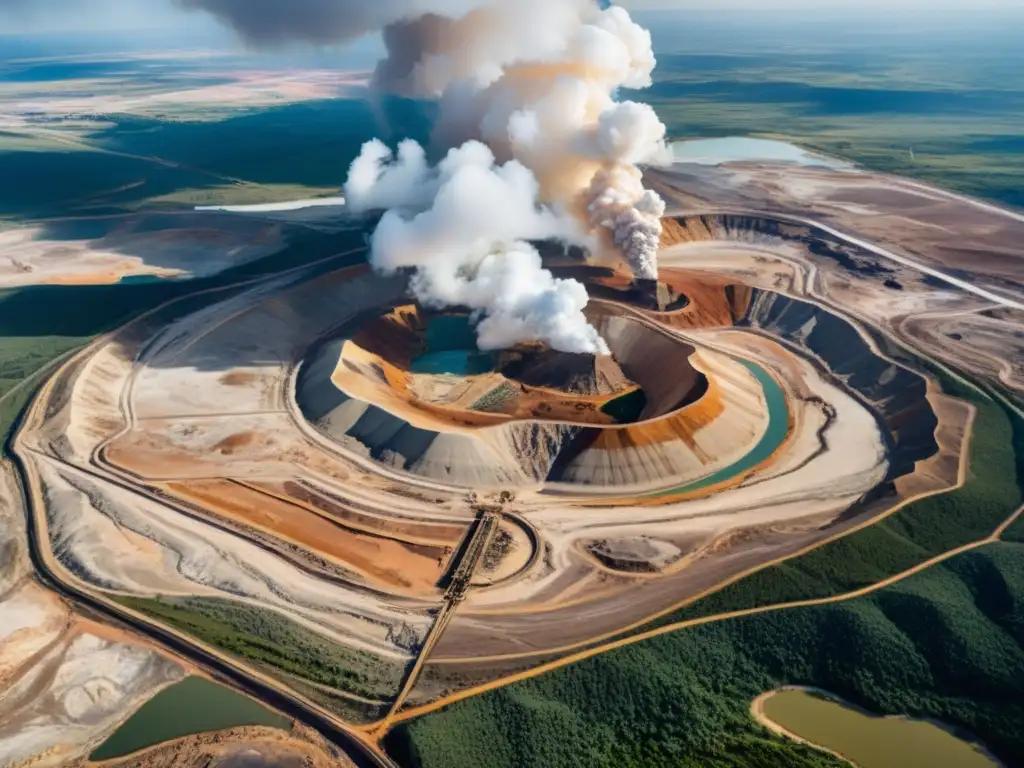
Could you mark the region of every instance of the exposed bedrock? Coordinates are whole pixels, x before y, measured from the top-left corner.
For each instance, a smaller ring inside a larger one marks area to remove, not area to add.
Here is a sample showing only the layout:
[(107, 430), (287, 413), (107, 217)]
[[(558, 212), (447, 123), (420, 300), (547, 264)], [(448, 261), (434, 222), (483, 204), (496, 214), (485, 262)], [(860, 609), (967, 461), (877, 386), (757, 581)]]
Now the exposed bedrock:
[(644, 420), (663, 415), (697, 399), (707, 391), (707, 378), (693, 367), (691, 358), (695, 351), (694, 347), (666, 334), (657, 331), (631, 317), (619, 316), (611, 306), (594, 302), (587, 308), (587, 316), (608, 344), (623, 373), (643, 389), (647, 402), (639, 420)]
[(504, 352), (499, 355), (498, 368), (506, 378), (529, 386), (549, 388), (579, 395), (597, 395), (621, 393), (631, 388), (633, 384), (614, 358), (607, 355), (596, 356), (582, 353), (570, 353), (547, 349), (530, 349), (523, 351), (517, 349)]
[(722, 214), (699, 215), (663, 218), (662, 247), (701, 242), (722, 241), (757, 244), (777, 244), (781, 241), (800, 243), (816, 256), (833, 260), (846, 269), (866, 275), (883, 275), (895, 271), (882, 263), (877, 255), (851, 244), (839, 241), (832, 235), (817, 227), (777, 220), (770, 217)]
[(934, 455), (939, 450), (934, 435), (938, 420), (926, 398), (927, 386), (923, 376), (880, 357), (850, 323), (816, 305), (772, 292), (754, 289), (748, 312), (739, 325), (759, 328), (810, 351), (825, 364), (833, 375), (862, 397), (881, 420), (889, 437), (890, 465), (887, 480), (911, 473), (916, 462)]
[[(297, 400), (306, 418), (324, 435), (343, 448), (399, 470), (451, 484), (470, 487), (521, 485), (555, 482), (597, 486), (654, 486), (696, 479), (749, 450), (766, 428), (767, 419), (761, 387), (747, 369), (732, 358), (696, 348), (635, 318), (618, 314), (613, 306), (596, 303), (589, 310), (590, 318), (608, 342), (615, 360), (586, 360), (560, 369), (555, 360), (529, 351), (513, 374), (554, 385), (552, 398), (570, 390), (601, 391), (639, 386), (647, 398), (635, 423), (596, 426), (569, 418), (511, 418), (507, 415), (427, 408), (416, 400), (418, 388), (407, 386), (408, 373), (394, 364), (409, 360), (420, 329), (410, 316), (392, 312), (385, 332), (371, 340), (361, 332), (321, 344), (302, 365), (297, 381)], [(353, 350), (357, 338), (366, 342), (358, 351)]]

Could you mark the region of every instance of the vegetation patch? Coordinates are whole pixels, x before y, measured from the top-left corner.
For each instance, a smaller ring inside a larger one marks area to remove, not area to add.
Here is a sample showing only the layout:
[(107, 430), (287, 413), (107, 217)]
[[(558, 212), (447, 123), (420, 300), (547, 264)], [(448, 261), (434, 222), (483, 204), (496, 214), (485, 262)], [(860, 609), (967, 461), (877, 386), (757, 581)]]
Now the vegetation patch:
[(608, 401), (600, 410), (610, 416), (618, 423), (634, 423), (639, 419), (647, 404), (647, 397), (640, 387)]
[(472, 410), (487, 412), (502, 412), (507, 404), (516, 397), (517, 391), (515, 387), (510, 383), (506, 381), (486, 393), (471, 405)]
[(248, 661), (301, 678), (306, 681), (375, 700), (390, 700), (395, 696), (405, 673), (404, 665), (341, 645), (273, 611), (219, 598), (143, 598), (115, 597), (121, 604), (183, 631), (200, 640)]
[(759, 693), (789, 684), (822, 687), (874, 712), (935, 718), (975, 734), (1009, 765), (1024, 762), (1024, 559), (1023, 545), (1000, 543), (967, 553), (868, 597), (828, 605), (746, 617), (664, 634), (471, 698), (397, 727), (385, 741), (391, 755), (414, 768), (476, 768), (590, 766), (597, 768), (779, 768), (842, 765), (831, 756), (771, 735), (750, 717), (750, 703)]

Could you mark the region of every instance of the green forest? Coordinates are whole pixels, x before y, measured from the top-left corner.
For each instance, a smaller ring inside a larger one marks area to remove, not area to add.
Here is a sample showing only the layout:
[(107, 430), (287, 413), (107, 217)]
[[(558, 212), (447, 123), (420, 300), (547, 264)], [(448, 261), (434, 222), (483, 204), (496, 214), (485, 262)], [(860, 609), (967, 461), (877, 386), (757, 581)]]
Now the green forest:
[(385, 746), (401, 764), (418, 768), (477, 768), (589, 766), (596, 768), (763, 768), (841, 765), (829, 756), (770, 735), (749, 716), (750, 701), (761, 693), (787, 683), (819, 686), (878, 713), (932, 717), (976, 735), (1009, 764), (1024, 762), (1024, 544), (996, 543), (965, 554), (868, 597), (815, 608), (794, 609), (716, 623), (648, 639), (464, 701), (395, 728)]
[(310, 682), (371, 699), (387, 701), (394, 697), (405, 673), (405, 667), (337, 643), (273, 611), (219, 598), (138, 598), (118, 597), (119, 602), (189, 634), (202, 641), (242, 658), (289, 674)]

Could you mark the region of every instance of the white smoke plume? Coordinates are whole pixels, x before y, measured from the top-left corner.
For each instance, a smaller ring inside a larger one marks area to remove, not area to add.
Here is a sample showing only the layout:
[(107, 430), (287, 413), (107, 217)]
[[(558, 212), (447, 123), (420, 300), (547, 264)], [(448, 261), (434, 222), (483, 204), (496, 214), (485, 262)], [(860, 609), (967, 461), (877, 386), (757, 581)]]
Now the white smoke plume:
[(420, 146), (404, 142), (394, 160), (380, 142), (370, 142), (353, 166), (345, 191), (353, 210), (387, 209), (373, 240), (372, 262), (381, 269), (415, 267), (420, 273), (413, 286), (422, 302), (469, 304), (488, 317), (478, 326), (481, 346), (539, 338), (564, 351), (604, 351), (604, 344), (582, 318), (587, 296), (581, 284), (553, 279), (527, 242), (548, 237), (585, 245), (601, 260), (623, 259), (637, 278), (656, 278), (663, 201), (644, 186), (638, 165), (666, 157), (665, 129), (649, 105), (614, 100), (618, 89), (649, 87), (655, 62), (649, 34), (620, 7), (601, 8), (594, 0), (348, 0), (178, 0), (188, 7), (203, 7), (232, 24), (249, 42), (326, 42), (346, 39), (372, 28), (382, 28), (389, 55), (375, 71), (375, 87), (393, 93), (439, 99), (440, 111), (433, 138), (434, 150), (460, 146), (433, 169)]
[(532, 172), (515, 160), (498, 166), (490, 148), (473, 140), (453, 150), (434, 168), (427, 163), (425, 151), (415, 141), (402, 141), (396, 157), (382, 142), (372, 140), (353, 164), (345, 188), (347, 204), (357, 212), (386, 209), (372, 237), (373, 266), (388, 273), (405, 267), (417, 270), (410, 286), (419, 301), (428, 306), (464, 305), (476, 311), (478, 343), (481, 349), (502, 349), (524, 340), (541, 339), (557, 350), (607, 355), (607, 347), (582, 314), (588, 298), (584, 287), (576, 281), (556, 279), (542, 267), (539, 253), (526, 241), (554, 239), (577, 243), (584, 240), (574, 219), (537, 203), (538, 183)]

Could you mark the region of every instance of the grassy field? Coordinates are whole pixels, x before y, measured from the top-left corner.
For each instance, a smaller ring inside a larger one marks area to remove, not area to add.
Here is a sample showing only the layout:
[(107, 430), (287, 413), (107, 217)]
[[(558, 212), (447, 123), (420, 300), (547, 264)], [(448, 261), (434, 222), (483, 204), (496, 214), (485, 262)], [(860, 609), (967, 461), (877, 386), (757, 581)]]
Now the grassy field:
[(861, 768), (992, 768), (993, 762), (969, 743), (959, 739), (933, 723), (897, 718), (874, 717), (858, 709), (846, 706), (814, 691), (790, 690), (774, 693), (763, 702), (763, 712), (766, 717), (791, 732), (816, 744), (831, 749), (848, 758)]
[[(122, 213), (145, 209), (190, 208), (196, 205), (249, 204), (337, 194), (362, 143), (382, 133), (378, 116), (364, 99), (336, 99), (240, 111), (218, 119), (183, 121), (131, 115), (102, 115), (62, 128), (60, 122), (0, 132), (0, 221), (14, 222), (59, 216)], [(380, 105), (394, 126), (395, 137), (410, 132), (426, 142), (429, 130), (424, 106), (395, 98)]]
[(118, 597), (119, 602), (238, 657), (271, 671), (278, 670), (303, 681), (378, 701), (390, 701), (396, 694), (405, 672), (404, 665), (388, 662), (376, 656), (340, 645), (270, 610), (256, 608), (243, 603), (213, 598), (161, 598), (151, 599)]
[(841, 765), (833, 758), (769, 735), (748, 714), (752, 699), (763, 692), (788, 684), (822, 687), (874, 712), (936, 718), (975, 733), (1011, 765), (1024, 761), (1024, 555), (1023, 545), (1004, 543), (968, 553), (865, 599), (744, 618), (657, 636), (455, 704), (395, 728), (386, 741), (389, 752), (404, 765), (420, 768), (476, 768), (590, 766), (597, 768), (767, 768)]
[(674, 138), (744, 135), (786, 139), (854, 161), (875, 170), (909, 176), (1010, 205), (1024, 206), (1024, 191), (1018, 181), (1024, 173), (1024, 143), (1019, 126), (1024, 123), (1024, 52), (1007, 37), (1013, 24), (996, 27), (967, 20), (925, 32), (922, 20), (881, 30), (849, 24), (839, 36), (827, 21), (759, 18), (741, 18), (653, 13), (641, 17), (652, 26), (658, 58), (654, 88), (629, 95), (653, 104)]

